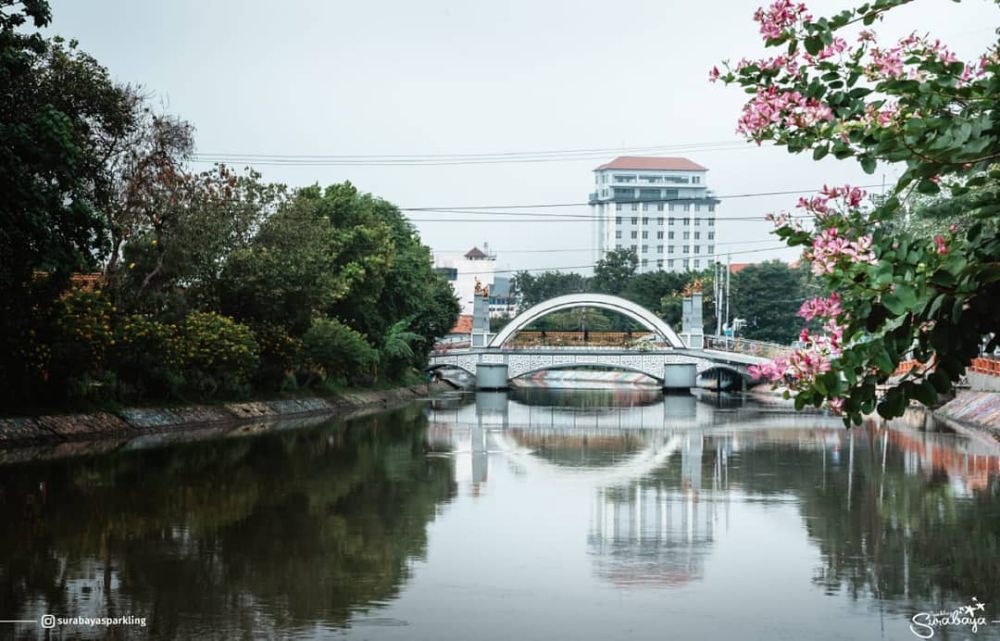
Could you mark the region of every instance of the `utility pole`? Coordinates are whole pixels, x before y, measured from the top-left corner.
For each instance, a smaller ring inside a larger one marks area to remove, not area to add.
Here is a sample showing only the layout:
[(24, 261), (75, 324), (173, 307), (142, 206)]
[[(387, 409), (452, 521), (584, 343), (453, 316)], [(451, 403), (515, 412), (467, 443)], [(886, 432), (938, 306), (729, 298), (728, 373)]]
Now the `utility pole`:
[(715, 272), (713, 281), (715, 310), (717, 319), (716, 336), (721, 338), (722, 334), (722, 317), (723, 313), (722, 308), (722, 291), (723, 293), (722, 280), (723, 274), (722, 269), (722, 265), (719, 260), (714, 263)]
[(731, 314), (730, 294), (731, 272), (731, 255), (727, 255), (727, 261), (725, 277), (725, 305), (726, 325), (728, 326), (730, 321), (729, 318)]

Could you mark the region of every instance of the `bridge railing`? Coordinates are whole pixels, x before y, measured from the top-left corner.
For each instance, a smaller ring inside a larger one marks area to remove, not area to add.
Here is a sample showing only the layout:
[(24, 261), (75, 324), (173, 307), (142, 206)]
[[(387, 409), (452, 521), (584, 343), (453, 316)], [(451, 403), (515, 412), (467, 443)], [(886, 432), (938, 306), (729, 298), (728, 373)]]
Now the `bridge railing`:
[(793, 352), (793, 348), (779, 344), (742, 338), (711, 336), (705, 336), (705, 349), (737, 353), (771, 359), (788, 356)]

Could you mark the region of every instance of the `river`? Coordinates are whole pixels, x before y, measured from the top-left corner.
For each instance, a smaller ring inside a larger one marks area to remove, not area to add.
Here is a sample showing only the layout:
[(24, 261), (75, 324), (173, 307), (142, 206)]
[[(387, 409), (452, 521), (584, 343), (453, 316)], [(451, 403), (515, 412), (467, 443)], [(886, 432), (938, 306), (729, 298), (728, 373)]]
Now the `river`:
[[(644, 389), (558, 390), (526, 388), (506, 393), (458, 394), (348, 421), (309, 421), (185, 442), (160, 437), (0, 451), (0, 619), (23, 622), (0, 624), (0, 639), (52, 638), (477, 640), (742, 639), (918, 639), (1000, 639), (1000, 560), (1000, 448), (984, 441), (899, 423), (845, 429), (836, 417), (791, 412), (785, 404), (764, 397), (666, 396)], [(983, 621), (975, 634), (968, 622), (931, 628), (923, 614), (969, 606)], [(127, 617), (112, 626), (68, 618)]]

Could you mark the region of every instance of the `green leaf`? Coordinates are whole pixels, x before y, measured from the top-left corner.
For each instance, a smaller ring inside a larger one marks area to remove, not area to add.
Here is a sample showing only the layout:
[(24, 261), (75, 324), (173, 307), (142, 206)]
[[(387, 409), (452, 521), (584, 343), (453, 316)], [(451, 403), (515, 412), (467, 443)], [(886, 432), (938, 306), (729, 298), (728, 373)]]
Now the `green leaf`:
[(899, 388), (891, 388), (887, 393), (882, 402), (878, 404), (877, 409), (878, 414), (886, 419), (891, 419), (902, 415), (906, 406), (906, 397)]
[(927, 179), (923, 179), (918, 182), (917, 189), (919, 193), (931, 195), (940, 193), (940, 186), (935, 182)]
[(934, 387), (930, 382), (926, 380), (912, 387), (912, 397), (914, 398), (927, 407), (933, 406), (937, 401), (938, 395)]
[(866, 155), (859, 157), (862, 168), (867, 174), (874, 174), (876, 167), (876, 161), (873, 157)]
[(810, 55), (817, 55), (823, 48), (823, 42), (821, 38), (816, 36), (812, 36), (805, 39), (804, 43), (804, 47)]

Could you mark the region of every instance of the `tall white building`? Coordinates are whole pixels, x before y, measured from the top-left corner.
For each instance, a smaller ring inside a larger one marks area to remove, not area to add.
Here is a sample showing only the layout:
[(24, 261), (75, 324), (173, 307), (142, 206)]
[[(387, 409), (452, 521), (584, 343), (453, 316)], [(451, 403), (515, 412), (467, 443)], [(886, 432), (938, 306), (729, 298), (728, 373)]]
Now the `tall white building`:
[(640, 273), (658, 270), (673, 271), (701, 270), (714, 264), (717, 207), (720, 202), (708, 188), (706, 180), (708, 169), (685, 158), (621, 156), (594, 169), (596, 191), (590, 194), (589, 203), (595, 219), (595, 261), (614, 249), (631, 248), (638, 256)]
[(463, 254), (439, 253), (434, 253), (434, 264), (436, 271), (444, 275), (451, 283), (461, 306), (461, 315), (472, 315), (474, 295), (477, 281), (481, 286), (493, 288), (496, 266), (496, 255), (490, 252), (488, 244), (484, 244), (484, 250), (474, 247)]

